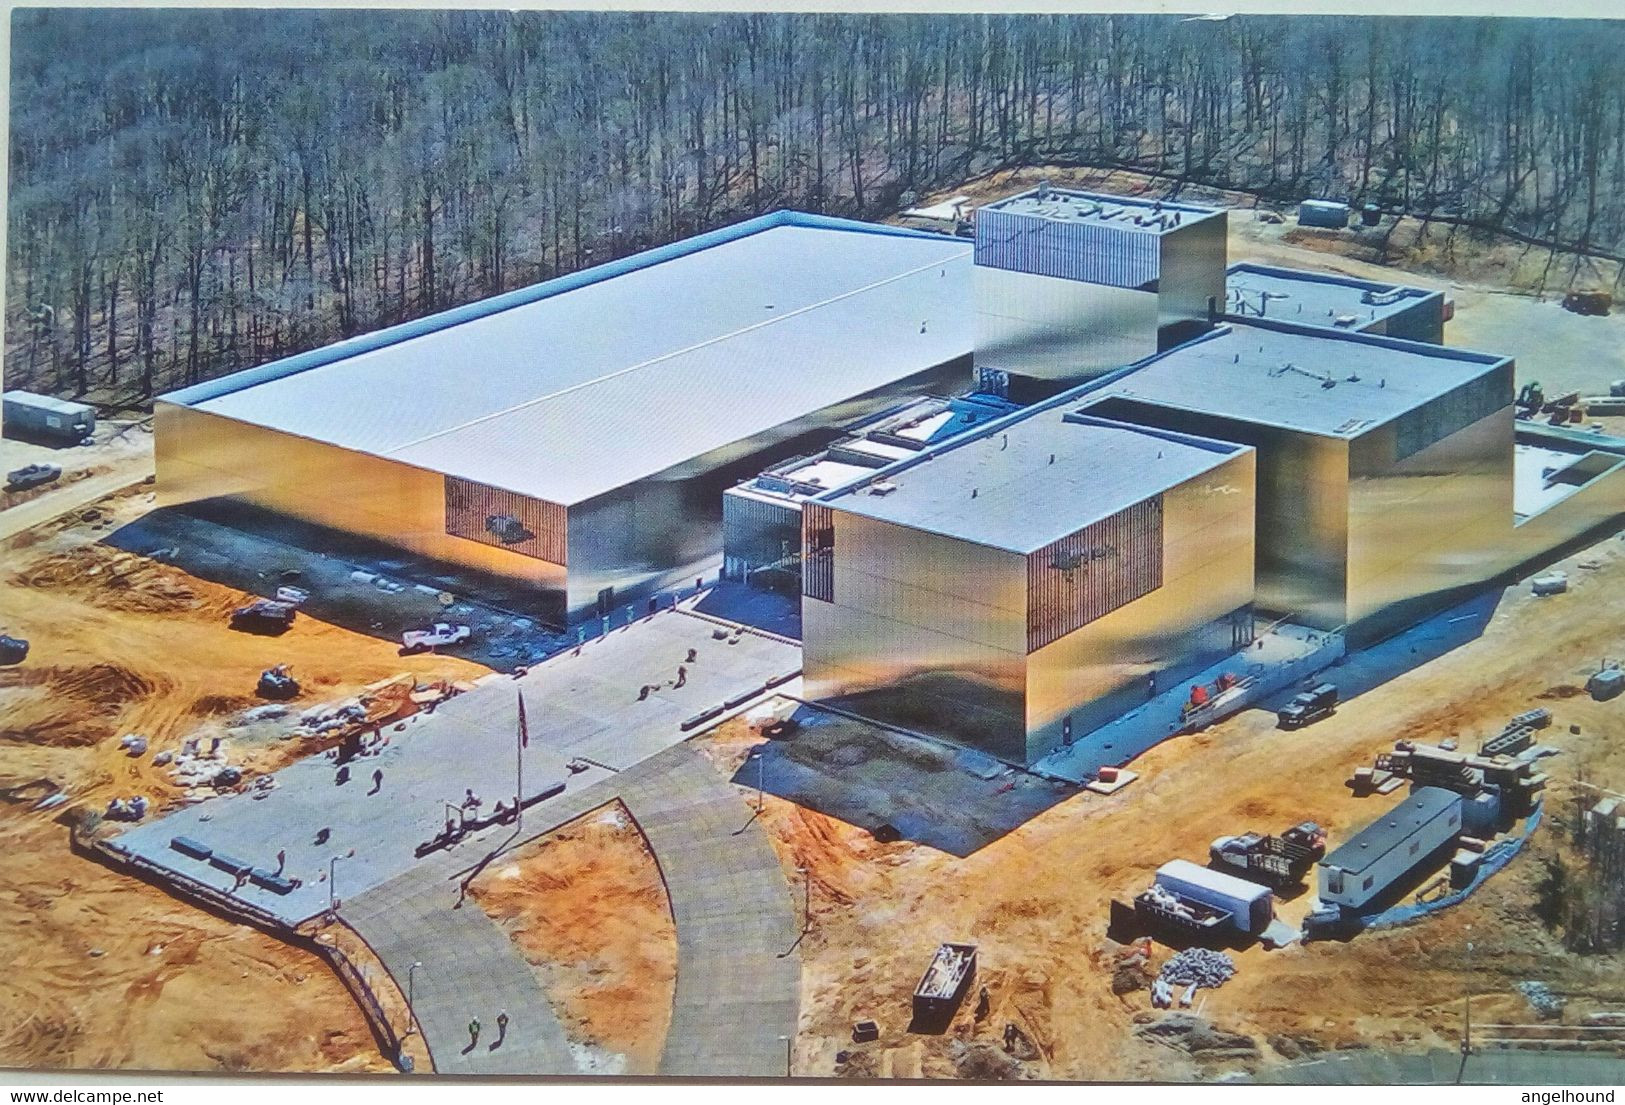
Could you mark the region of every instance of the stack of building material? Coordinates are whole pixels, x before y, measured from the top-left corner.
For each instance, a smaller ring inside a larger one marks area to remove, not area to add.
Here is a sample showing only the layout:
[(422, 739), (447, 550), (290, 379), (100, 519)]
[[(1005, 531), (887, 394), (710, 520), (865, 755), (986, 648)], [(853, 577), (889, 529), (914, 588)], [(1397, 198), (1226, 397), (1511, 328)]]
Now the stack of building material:
[(1235, 964), (1229, 956), (1221, 952), (1199, 948), (1191, 948), (1179, 952), (1165, 962), (1159, 973), (1159, 979), (1173, 985), (1195, 985), (1208, 988), (1218, 988), (1235, 974)]

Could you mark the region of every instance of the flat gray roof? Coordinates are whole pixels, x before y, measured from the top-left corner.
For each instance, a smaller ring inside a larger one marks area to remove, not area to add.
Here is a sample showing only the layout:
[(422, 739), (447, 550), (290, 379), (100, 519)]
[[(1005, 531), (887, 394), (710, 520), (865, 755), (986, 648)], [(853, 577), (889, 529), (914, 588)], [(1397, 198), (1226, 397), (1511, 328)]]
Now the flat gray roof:
[(1249, 448), (1072, 413), (1075, 404), (1051, 406), (943, 449), (932, 457), (887, 470), (880, 478), (896, 489), (876, 496), (871, 486), (825, 500), (835, 509), (1024, 554), (1204, 473), (1245, 451)]
[(1201, 219), (1223, 214), (1222, 209), (1155, 199), (1087, 192), (1062, 188), (1042, 187), (984, 205), (981, 209), (1068, 223), (1083, 223), (1159, 235)]
[(1243, 262), (1231, 265), (1226, 276), (1228, 313), (1278, 319), (1307, 325), (1336, 326), (1338, 318), (1353, 318), (1348, 328), (1358, 330), (1411, 308), (1424, 299), (1443, 293), (1403, 285)]
[(1506, 358), (1383, 337), (1270, 324), (1232, 322), (1202, 337), (1150, 359), (1117, 382), (1091, 395), (1093, 399), (1115, 396), (1313, 434), (1349, 439), (1419, 406), (1506, 363)]
[(973, 343), (970, 303), (971, 242), (943, 236), (782, 223), (489, 314), (223, 393), (177, 398), (202, 410), (559, 503), (578, 502), (967, 354)]
[(1326, 857), (1322, 862), (1327, 866), (1336, 867), (1350, 874), (1362, 873), (1460, 800), (1460, 794), (1437, 787), (1420, 787), (1396, 807), (1370, 824)]

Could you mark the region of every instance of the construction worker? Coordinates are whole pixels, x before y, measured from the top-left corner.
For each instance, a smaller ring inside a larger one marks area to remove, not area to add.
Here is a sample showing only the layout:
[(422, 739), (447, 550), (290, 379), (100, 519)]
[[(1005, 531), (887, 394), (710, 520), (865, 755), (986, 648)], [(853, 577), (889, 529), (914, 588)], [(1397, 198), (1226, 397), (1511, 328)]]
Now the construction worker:
[(277, 864), (276, 873), (278, 876), (282, 875), (285, 869), (286, 859), (286, 854), (285, 850), (279, 850), (277, 854)]
[(500, 1044), (505, 1038), (509, 1022), (509, 1017), (505, 1009), (499, 1012), (497, 1019), (497, 1023), (499, 1034), (497, 1043)]
[(477, 1016), (472, 1018), (469, 1023), (468, 1028), (471, 1040), (470, 1045), (470, 1049), (477, 1045), (479, 1034), (481, 1029), (481, 1025)]
[(383, 775), (382, 769), (375, 769), (372, 776), (373, 782), (373, 792), (376, 793), (381, 790)]

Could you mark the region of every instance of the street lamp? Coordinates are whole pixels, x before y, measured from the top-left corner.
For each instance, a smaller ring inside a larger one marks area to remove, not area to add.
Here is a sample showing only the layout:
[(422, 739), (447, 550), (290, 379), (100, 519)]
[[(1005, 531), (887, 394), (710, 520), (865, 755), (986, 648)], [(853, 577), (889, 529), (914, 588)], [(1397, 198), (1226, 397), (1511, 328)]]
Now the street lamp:
[(795, 870), (803, 877), (804, 887), (804, 901), (802, 935), (805, 935), (811, 928), (810, 893), (810, 872), (808, 868), (800, 867)]
[(336, 864), (339, 859), (354, 857), (354, 849), (342, 855), (335, 855), (330, 858), (329, 885), (330, 899), (330, 910), (336, 913), (339, 906), (339, 900), (336, 894)]
[(791, 1036), (787, 1035), (781, 1035), (777, 1038), (785, 1044), (785, 1054), (786, 1058), (785, 1069), (785, 1077), (789, 1079), (792, 1075), (792, 1054), (793, 1040)]
[(409, 967), (407, 1002), (409, 1022), (408, 1027), (409, 1034), (417, 1029), (417, 1022), (415, 1013), (414, 996), (415, 972), (423, 966), (421, 962), (415, 960)]
[(763, 813), (765, 806), (764, 787), (765, 758), (762, 749), (752, 750), (758, 765), (758, 800), (756, 809), (758, 814)]
[[(1472, 973), (1472, 954), (1475, 947), (1470, 940), (1466, 944), (1466, 981), (1464, 990), (1463, 1033), (1461, 1047), (1464, 1064), (1470, 1052), (1471, 1021), (1470, 1002), (1473, 982)], [(1466, 925), (1465, 932), (1470, 936), (1472, 926)]]

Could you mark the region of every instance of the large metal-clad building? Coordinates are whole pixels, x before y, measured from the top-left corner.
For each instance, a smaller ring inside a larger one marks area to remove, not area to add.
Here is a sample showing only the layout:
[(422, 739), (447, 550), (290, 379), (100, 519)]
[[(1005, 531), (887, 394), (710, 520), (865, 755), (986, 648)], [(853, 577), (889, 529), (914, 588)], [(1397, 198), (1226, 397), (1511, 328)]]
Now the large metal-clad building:
[(1152, 676), (1167, 686), (1249, 642), (1252, 633), (1254, 452), (1248, 447), (1092, 418), (1057, 399), (803, 507), (803, 620), (805, 693), (881, 721), (944, 737), (1027, 766), (1142, 701)]
[(240, 503), (537, 588), (539, 606), (555, 620), (579, 620), (717, 567), (722, 493), (778, 459), (819, 448), (849, 422), (886, 409), (903, 397), (956, 390), (970, 383), (970, 243), (943, 236), (783, 212), (161, 397), (156, 416), (158, 487), (164, 505)]
[(1011, 397), (1030, 401), (1060, 392), (1104, 372), (1130, 364), (1202, 332), (1225, 305), (1226, 213), (1221, 209), (1044, 187), (988, 204), (976, 212), (975, 276), (977, 368), (1008, 374)]
[(1382, 335), (1438, 344), (1443, 342), (1443, 326), (1454, 311), (1443, 292), (1385, 282), (1239, 261), (1228, 268), (1226, 314), (1239, 319), (1265, 318), (1348, 331)]
[(1257, 589), (1259, 609), (1323, 629), (1347, 628), (1352, 643), (1364, 643), (1405, 627), (1504, 570), (1513, 517), (1513, 360), (1413, 342), (1260, 320), (1228, 326), (1153, 359), (1092, 395), (1088, 409), (1104, 416), (1252, 445), (1258, 450)]

